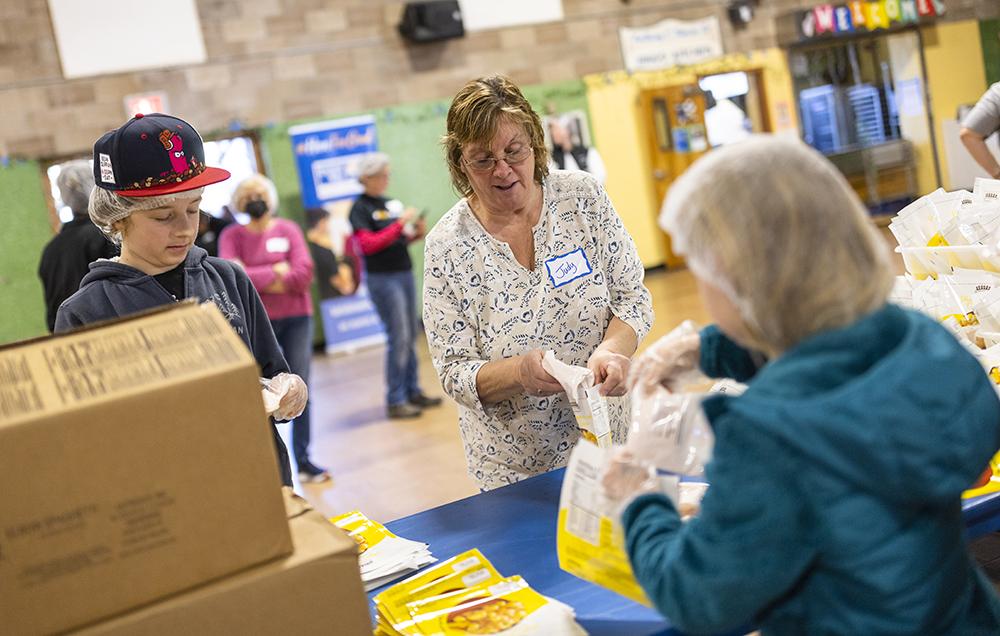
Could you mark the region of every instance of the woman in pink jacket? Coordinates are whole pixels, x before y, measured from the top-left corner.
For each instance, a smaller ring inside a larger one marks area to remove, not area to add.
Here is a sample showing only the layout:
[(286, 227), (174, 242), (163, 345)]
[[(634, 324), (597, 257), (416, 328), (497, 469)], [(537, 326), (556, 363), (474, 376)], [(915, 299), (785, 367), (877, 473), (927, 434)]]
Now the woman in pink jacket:
[[(233, 224), (224, 229), (219, 238), (219, 257), (236, 261), (243, 266), (262, 300), (276, 337), (290, 368), (308, 384), (313, 334), (311, 286), (313, 275), (313, 263), (301, 229), (293, 221), (276, 217), (278, 199), (274, 184), (262, 175), (254, 175), (240, 183), (233, 196), (233, 208), (251, 216), (247, 225)], [(331, 479), (327, 471), (311, 462), (308, 453), (310, 434), (310, 411), (308, 403), (301, 415), (293, 421), (292, 444), (300, 482), (317, 483)]]

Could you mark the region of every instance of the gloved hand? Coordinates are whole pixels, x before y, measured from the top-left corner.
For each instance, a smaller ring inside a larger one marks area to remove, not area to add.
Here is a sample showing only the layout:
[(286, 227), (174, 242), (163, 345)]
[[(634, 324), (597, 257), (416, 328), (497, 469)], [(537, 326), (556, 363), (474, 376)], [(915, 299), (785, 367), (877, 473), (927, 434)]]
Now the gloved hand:
[(663, 479), (657, 476), (655, 468), (651, 465), (638, 461), (628, 448), (617, 448), (606, 465), (601, 480), (604, 494), (611, 508), (608, 512), (619, 517), (633, 500), (644, 494), (653, 493), (663, 494), (677, 502), (677, 478)]
[(543, 366), (545, 351), (540, 349), (536, 349), (518, 356), (518, 365), (516, 369), (516, 377), (525, 394), (534, 397), (541, 397), (553, 395), (563, 392), (564, 388)]
[(300, 416), (305, 407), (308, 399), (308, 390), (305, 383), (298, 375), (289, 373), (281, 373), (270, 379), (261, 378), (262, 390), (266, 412), (278, 421), (286, 421)]
[(616, 397), (625, 395), (626, 391), (625, 381), (630, 367), (630, 357), (598, 348), (591, 356), (587, 363), (587, 367), (594, 375), (594, 382), (599, 388), (600, 395)]
[(672, 393), (663, 387), (655, 384), (650, 387), (639, 386), (631, 393), (631, 424), (625, 448), (630, 451), (635, 461), (677, 474), (700, 475), (711, 457), (714, 444), (714, 435), (701, 406), (703, 394), (683, 393)]
[(693, 321), (687, 320), (650, 346), (631, 365), (627, 383), (630, 390), (639, 387), (648, 390), (659, 383), (671, 391), (678, 391), (684, 386), (704, 378), (699, 369), (700, 345), (699, 330)]

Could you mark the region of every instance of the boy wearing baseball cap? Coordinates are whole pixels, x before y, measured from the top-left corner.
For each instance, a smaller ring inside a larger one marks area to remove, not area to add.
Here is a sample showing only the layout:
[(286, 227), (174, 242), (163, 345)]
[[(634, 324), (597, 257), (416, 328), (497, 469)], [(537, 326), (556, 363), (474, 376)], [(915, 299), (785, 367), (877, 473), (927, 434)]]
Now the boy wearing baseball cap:
[[(252, 352), (265, 378), (287, 387), (273, 416), (280, 421), (295, 418), (306, 404), (307, 389), (302, 379), (291, 373), (274, 336), (261, 301), (245, 272), (237, 264), (211, 256), (194, 244), (198, 229), (201, 197), (205, 186), (230, 178), (229, 171), (205, 165), (202, 137), (190, 124), (178, 118), (162, 114), (137, 115), (122, 126), (103, 135), (94, 145), (94, 174), (96, 186), (91, 195), (88, 212), (94, 224), (122, 249), (120, 257), (93, 261), (77, 292), (61, 304), (57, 313), (55, 328), (56, 333), (97, 321), (116, 318), (189, 298), (214, 302)], [(283, 483), (290, 486), (291, 476), (287, 451), (272, 422), (272, 429)]]

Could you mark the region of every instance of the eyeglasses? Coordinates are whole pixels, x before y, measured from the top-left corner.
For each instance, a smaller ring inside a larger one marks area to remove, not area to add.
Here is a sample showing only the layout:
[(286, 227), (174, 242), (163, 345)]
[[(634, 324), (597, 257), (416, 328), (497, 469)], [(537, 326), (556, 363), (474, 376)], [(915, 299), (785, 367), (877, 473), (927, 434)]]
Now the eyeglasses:
[(509, 165), (515, 165), (523, 162), (532, 154), (533, 148), (529, 145), (524, 145), (513, 151), (504, 154), (501, 158), (493, 157), (487, 157), (469, 160), (471, 159), (462, 158), (465, 164), (475, 171), (480, 172), (489, 172), (494, 170), (497, 164), (501, 159)]

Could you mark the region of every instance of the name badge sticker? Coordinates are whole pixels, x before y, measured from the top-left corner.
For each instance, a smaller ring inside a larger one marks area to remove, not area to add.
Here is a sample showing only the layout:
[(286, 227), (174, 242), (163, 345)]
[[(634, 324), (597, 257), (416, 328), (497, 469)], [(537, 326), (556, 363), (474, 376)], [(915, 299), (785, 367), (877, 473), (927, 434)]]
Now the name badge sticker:
[(558, 288), (584, 276), (591, 274), (593, 270), (582, 248), (577, 248), (569, 253), (551, 258), (544, 263), (549, 277), (554, 287)]
[(284, 237), (273, 237), (268, 239), (265, 244), (266, 251), (270, 253), (287, 253), (290, 249), (290, 243), (288, 238)]

